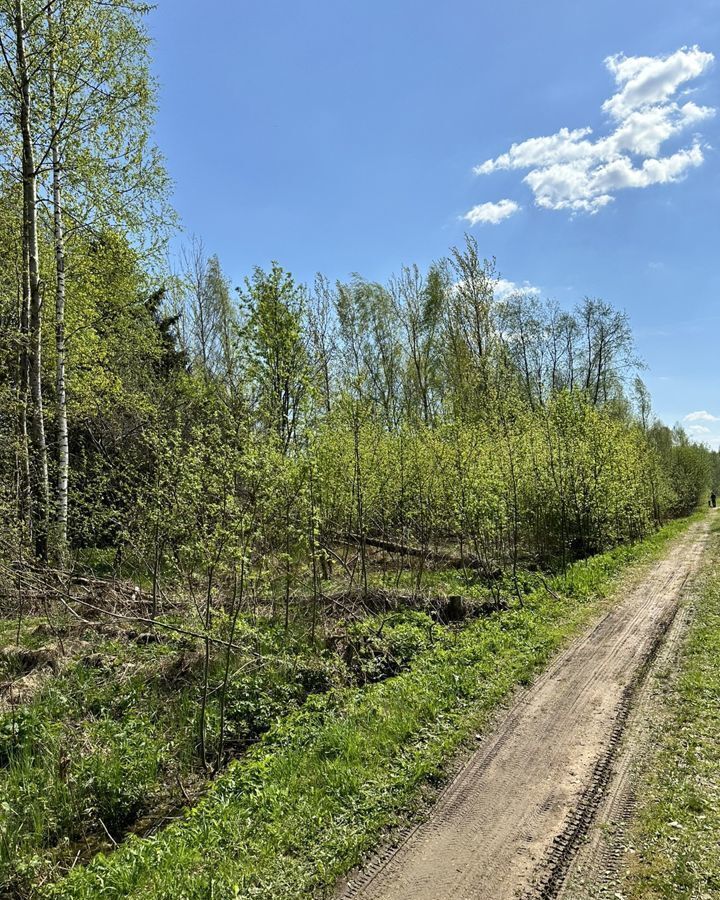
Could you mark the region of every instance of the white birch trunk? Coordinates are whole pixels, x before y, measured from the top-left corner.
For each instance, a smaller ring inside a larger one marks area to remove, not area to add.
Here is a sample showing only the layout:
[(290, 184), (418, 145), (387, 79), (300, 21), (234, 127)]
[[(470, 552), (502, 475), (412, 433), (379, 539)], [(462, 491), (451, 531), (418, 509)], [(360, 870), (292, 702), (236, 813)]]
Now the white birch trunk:
[(52, 8), (48, 6), (49, 58), (49, 87), (52, 160), (53, 220), (56, 270), (55, 332), (56, 352), (56, 409), (57, 431), (57, 481), (55, 550), (59, 563), (64, 564), (67, 548), (69, 454), (66, 384), (65, 301), (65, 246), (62, 207), (61, 168), (58, 135), (55, 62), (54, 53), (52, 19)]
[(33, 450), (34, 507), (33, 511), (36, 554), (42, 559), (47, 559), (49, 514), (49, 481), (42, 394), (42, 295), (39, 268), (37, 208), (37, 180), (31, 122), (31, 95), (25, 45), (25, 26), (23, 0), (16, 0), (15, 6), (18, 76), (20, 92), (20, 121), (22, 140), (22, 161), (24, 212), (24, 222), (23, 237), (26, 244), (30, 300), (29, 330), (30, 388), (32, 401), (31, 420), (31, 430)]

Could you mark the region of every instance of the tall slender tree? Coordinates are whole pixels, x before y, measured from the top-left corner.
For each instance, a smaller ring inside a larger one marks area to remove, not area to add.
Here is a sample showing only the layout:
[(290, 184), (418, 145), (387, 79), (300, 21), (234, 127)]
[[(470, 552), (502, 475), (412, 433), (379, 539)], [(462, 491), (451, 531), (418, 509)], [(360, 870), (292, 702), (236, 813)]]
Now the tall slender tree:
[[(65, 274), (65, 242), (62, 201), (60, 141), (55, 55), (56, 35), (52, 3), (47, 5), (48, 40), (48, 84), (52, 187), (53, 231), (56, 282), (55, 289), (56, 415), (57, 471), (57, 482), (55, 551), (60, 563), (64, 562), (67, 546), (69, 464), (69, 450), (66, 375), (65, 312), (66, 291)], [(62, 16), (62, 7), (59, 0), (57, 15)]]
[[(78, 234), (99, 233), (108, 228), (122, 228), (138, 246), (148, 246), (147, 235), (163, 234), (165, 176), (159, 157), (149, 139), (155, 97), (147, 59), (148, 39), (144, 18), (150, 6), (130, 0), (0, 0), (0, 40), (5, 69), (1, 92), (6, 121), (13, 123), (21, 153), (20, 178), (23, 188), (24, 295), (20, 330), (27, 318), (27, 359), (21, 357), (19, 382), (28, 384), (32, 482), (32, 517), (37, 555), (47, 557), (50, 528), (50, 490), (42, 376), (42, 332), (43, 298), (55, 294), (55, 413), (52, 426), (56, 476), (53, 532), (53, 552), (62, 560), (67, 543), (69, 480), (68, 393), (66, 299), (67, 242)], [(52, 209), (50, 228), (55, 277), (42, 278), (40, 252), (43, 211)], [(15, 166), (14, 141), (1, 148), (10, 172)], [(17, 426), (22, 440), (22, 413)]]
[[(23, 431), (29, 418), (31, 521), (36, 554), (43, 559), (47, 558), (50, 496), (42, 379), (42, 341), (43, 287), (40, 274), (38, 204), (38, 185), (40, 169), (36, 153), (38, 120), (35, 90), (38, 73), (42, 70), (34, 39), (43, 14), (34, 3), (28, 15), (24, 0), (4, 0), (0, 9), (0, 49), (5, 65), (3, 98), (5, 118), (15, 127), (20, 150), (19, 178), (22, 185), (22, 280), (21, 331), (26, 332), (27, 342), (20, 359), (21, 402), (29, 412), (21, 413), (19, 424), (21, 442), (25, 439)], [(12, 157), (8, 169), (18, 172)], [(9, 147), (11, 153), (14, 144), (11, 140)]]

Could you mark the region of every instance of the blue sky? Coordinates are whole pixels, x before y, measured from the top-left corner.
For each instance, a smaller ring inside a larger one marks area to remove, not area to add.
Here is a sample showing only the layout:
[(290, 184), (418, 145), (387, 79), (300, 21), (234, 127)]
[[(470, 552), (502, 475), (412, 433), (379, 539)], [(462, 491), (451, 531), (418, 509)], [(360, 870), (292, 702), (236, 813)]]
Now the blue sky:
[[(175, 185), (175, 204), (188, 234), (198, 234), (237, 284), (253, 265), (277, 260), (304, 281), (320, 270), (333, 279), (355, 272), (381, 280), (404, 263), (429, 264), (470, 231), (507, 281), (530, 285), (567, 306), (587, 295), (601, 297), (629, 312), (657, 414), (670, 423), (683, 420), (698, 438), (720, 446), (720, 266), (720, 111), (720, 3), (716, 0), (602, 0), (485, 3), (478, 0), (255, 0), (161, 0), (151, 18), (155, 72), (160, 84), (157, 138)], [(530, 139), (551, 136), (553, 141), (526, 143)]]

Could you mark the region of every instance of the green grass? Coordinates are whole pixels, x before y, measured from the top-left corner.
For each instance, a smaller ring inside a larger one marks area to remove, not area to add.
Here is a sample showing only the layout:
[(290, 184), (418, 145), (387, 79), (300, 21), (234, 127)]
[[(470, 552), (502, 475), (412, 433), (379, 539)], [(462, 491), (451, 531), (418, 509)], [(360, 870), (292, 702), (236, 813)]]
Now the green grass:
[(154, 803), (158, 788), (171, 772), (187, 770), (187, 759), (181, 756), (183, 729), (189, 733), (192, 717), (183, 716), (180, 711), (188, 706), (187, 688), (176, 690), (170, 703), (159, 687), (140, 674), (117, 677), (123, 666), (138, 664), (127, 650), (106, 644), (103, 656), (106, 667), (86, 666), (81, 662), (71, 666), (63, 675), (52, 679), (33, 700), (0, 717), (0, 864), (0, 893), (31, 894), (33, 881), (47, 877), (67, 857), (71, 860), (97, 833), (105, 839), (105, 828), (115, 835)]
[(56, 898), (262, 898), (287, 900), (329, 893), (337, 877), (357, 863), (389, 827), (405, 823), (417, 810), (424, 786), (442, 781), (448, 761), (463, 742), (489, 721), (492, 713), (520, 683), (528, 683), (560, 646), (594, 616), (630, 564), (649, 560), (663, 553), (668, 541), (686, 529), (688, 520), (671, 524), (645, 541), (583, 561), (549, 583), (552, 593), (542, 588), (527, 594), (521, 607), (482, 618), (420, 650), (407, 670), (380, 683), (359, 688), (333, 689), (279, 720), (247, 754), (219, 778), (206, 797), (181, 820), (149, 839), (130, 838), (114, 854), (97, 856), (86, 869), (78, 868), (42, 895)]
[[(202, 793), (208, 776), (199, 763), (198, 746), (202, 659), (198, 643), (181, 636), (165, 635), (163, 643), (137, 644), (121, 635), (108, 639), (90, 628), (66, 638), (66, 646), (77, 654), (75, 661), (66, 661), (61, 675), (47, 677), (36, 696), (0, 717), (0, 895), (34, 896), (36, 885), (64, 874), (80, 852), (80, 863), (109, 841), (108, 832), (118, 841), (139, 819), (143, 822), (186, 805), (179, 779), (195, 794)], [(229, 756), (240, 756), (279, 719), (302, 706), (308, 697), (340, 687), (377, 681), (403, 670), (416, 655), (440, 641), (450, 642), (452, 631), (434, 623), (427, 614), (410, 610), (349, 624), (339, 651), (352, 644), (353, 653), (342, 656), (330, 647), (310, 646), (302, 629), (285, 629), (265, 619), (239, 622), (235, 640), (258, 655), (234, 654), (227, 694), (224, 749)], [(16, 623), (3, 634), (6, 649), (0, 652), (0, 677), (11, 678), (18, 675), (15, 653)], [(208, 744), (211, 756), (216, 751), (220, 717), (217, 690), (212, 690), (208, 706)], [(38, 619), (23, 620), (19, 647), (32, 650), (47, 630)], [(210, 674), (211, 689), (221, 683), (225, 661), (221, 653), (213, 659)], [(220, 634), (228, 624), (218, 615)]]
[(624, 897), (641, 899), (664, 898), (703, 900), (720, 897), (720, 528), (714, 527), (709, 562), (700, 579), (694, 598), (694, 620), (681, 654), (679, 676), (668, 685), (667, 704), (656, 730), (655, 751), (645, 768), (647, 773), (639, 791), (641, 801), (636, 820), (629, 837), (636, 852), (621, 892)]

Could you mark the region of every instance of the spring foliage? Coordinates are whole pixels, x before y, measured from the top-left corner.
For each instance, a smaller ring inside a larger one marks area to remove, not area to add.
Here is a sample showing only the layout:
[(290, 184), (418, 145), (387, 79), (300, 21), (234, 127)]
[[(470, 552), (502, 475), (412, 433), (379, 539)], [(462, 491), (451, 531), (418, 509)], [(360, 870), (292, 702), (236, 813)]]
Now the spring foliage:
[[(137, 253), (119, 235), (111, 232), (78, 248), (68, 292), (68, 407), (70, 442), (70, 540), (76, 551), (90, 546), (112, 548), (119, 563), (129, 552), (149, 570), (152, 559), (183, 573), (229, 572), (244, 559), (253, 585), (279, 595), (319, 593), (321, 577), (331, 572), (337, 541), (358, 545), (359, 561), (347, 574), (353, 584), (366, 589), (366, 542), (383, 542), (416, 564), (420, 581), (424, 560), (440, 552), (489, 574), (517, 569), (518, 560), (540, 564), (561, 562), (641, 537), (666, 519), (692, 511), (713, 478), (715, 455), (651, 418), (643, 385), (632, 381), (635, 363), (627, 318), (602, 302), (586, 299), (571, 313), (522, 295), (498, 301), (492, 264), (480, 259), (473, 240), (423, 275), (413, 267), (383, 286), (360, 279), (332, 286), (321, 278), (308, 290), (275, 264), (268, 273), (256, 268), (235, 301), (217, 262), (196, 246), (192, 269), (168, 281), (170, 291), (151, 291)], [(3, 511), (9, 526), (18, 519), (16, 418), (3, 418)], [(3, 391), (13, 400), (13, 306), (7, 293)], [(48, 414), (49, 446), (53, 444), (54, 419)], [(46, 396), (54, 391), (48, 373)]]

